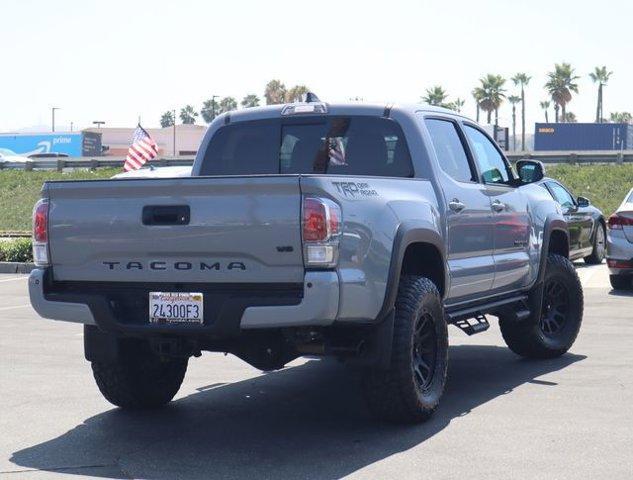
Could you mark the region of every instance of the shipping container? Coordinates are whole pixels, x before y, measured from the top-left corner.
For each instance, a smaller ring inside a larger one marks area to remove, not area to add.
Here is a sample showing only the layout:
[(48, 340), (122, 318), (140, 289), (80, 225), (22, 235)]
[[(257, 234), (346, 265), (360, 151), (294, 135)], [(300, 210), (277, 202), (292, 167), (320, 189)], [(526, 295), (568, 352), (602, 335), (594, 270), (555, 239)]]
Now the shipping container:
[(535, 123), (534, 151), (572, 151), (595, 150), (622, 150), (633, 149), (633, 125), (624, 123)]
[(101, 155), (102, 151), (101, 133), (87, 132), (56, 133), (58, 132), (33, 134), (9, 133), (0, 134), (0, 148), (10, 151), (17, 155), (24, 156), (47, 153), (61, 153), (66, 154), (71, 157), (92, 156), (96, 156)]

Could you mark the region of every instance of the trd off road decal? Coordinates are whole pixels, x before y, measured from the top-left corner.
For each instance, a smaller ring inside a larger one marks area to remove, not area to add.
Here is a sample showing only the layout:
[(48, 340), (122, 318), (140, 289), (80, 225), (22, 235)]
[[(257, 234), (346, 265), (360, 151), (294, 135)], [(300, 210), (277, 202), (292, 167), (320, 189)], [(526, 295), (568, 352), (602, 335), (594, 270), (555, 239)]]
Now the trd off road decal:
[(348, 198), (373, 197), (377, 197), (378, 195), (377, 191), (371, 188), (370, 184), (366, 183), (356, 182), (332, 182), (332, 185), (334, 185), (339, 193), (343, 194), (343, 195)]

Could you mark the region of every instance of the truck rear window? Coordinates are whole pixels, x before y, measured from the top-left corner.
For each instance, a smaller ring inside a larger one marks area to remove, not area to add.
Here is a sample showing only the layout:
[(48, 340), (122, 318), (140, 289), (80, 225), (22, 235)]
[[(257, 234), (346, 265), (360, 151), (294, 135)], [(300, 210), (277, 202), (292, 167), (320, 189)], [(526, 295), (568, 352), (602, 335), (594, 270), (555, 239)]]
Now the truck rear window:
[(200, 175), (282, 174), (324, 174), (411, 177), (413, 173), (409, 151), (401, 128), (395, 121), (385, 118), (365, 116), (347, 116), (343, 117), (313, 117), (272, 119), (248, 122), (240, 122), (220, 128), (212, 138), (203, 159)]

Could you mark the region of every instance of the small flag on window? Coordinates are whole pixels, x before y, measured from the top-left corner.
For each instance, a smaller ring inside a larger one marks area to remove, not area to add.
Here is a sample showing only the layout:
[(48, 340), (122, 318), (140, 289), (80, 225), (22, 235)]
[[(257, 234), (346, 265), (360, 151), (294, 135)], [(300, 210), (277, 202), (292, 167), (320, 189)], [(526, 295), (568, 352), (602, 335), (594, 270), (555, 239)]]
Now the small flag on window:
[(158, 148), (155, 142), (147, 132), (139, 124), (134, 133), (132, 143), (128, 150), (125, 163), (123, 168), (126, 171), (136, 170), (140, 168), (148, 161), (157, 157), (158, 152)]

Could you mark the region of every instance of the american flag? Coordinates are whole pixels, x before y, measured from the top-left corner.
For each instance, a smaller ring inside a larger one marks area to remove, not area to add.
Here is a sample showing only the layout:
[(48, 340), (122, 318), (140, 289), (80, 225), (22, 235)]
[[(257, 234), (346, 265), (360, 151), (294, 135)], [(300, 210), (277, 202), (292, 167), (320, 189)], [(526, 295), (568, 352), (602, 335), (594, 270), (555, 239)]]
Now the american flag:
[(158, 152), (158, 148), (155, 142), (151, 137), (139, 124), (136, 129), (133, 136), (132, 144), (129, 148), (125, 163), (123, 167), (125, 171), (136, 170), (140, 168), (148, 161), (156, 158)]

